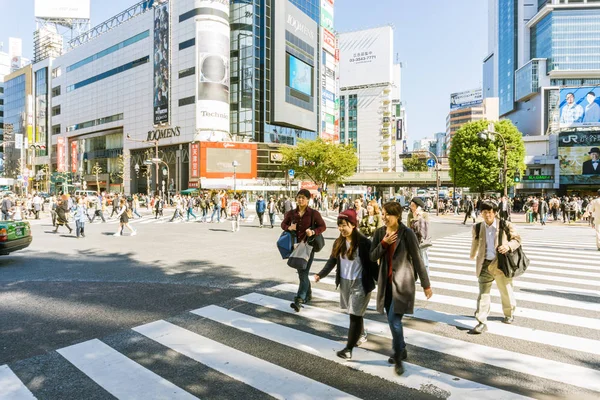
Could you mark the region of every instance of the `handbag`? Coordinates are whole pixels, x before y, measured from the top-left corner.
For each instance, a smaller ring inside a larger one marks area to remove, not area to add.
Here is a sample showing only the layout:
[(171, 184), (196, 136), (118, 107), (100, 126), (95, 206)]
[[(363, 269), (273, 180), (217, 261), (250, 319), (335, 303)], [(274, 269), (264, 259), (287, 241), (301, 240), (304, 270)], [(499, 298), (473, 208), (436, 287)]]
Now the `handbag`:
[[(524, 273), (528, 267), (530, 262), (523, 250), (521, 245), (516, 250), (507, 252), (506, 254), (497, 253), (498, 267), (504, 274), (508, 278), (518, 277)], [(509, 241), (511, 240), (509, 232), (504, 222), (501, 219), (500, 226), (500, 230), (499, 245), (502, 245), (502, 231), (505, 232)]]
[(432, 245), (431, 237), (427, 237), (427, 238), (422, 240), (420, 244), (420, 247), (421, 249), (431, 247)]
[(306, 242), (300, 242), (294, 249), (288, 259), (287, 265), (298, 270), (304, 270), (306, 269), (313, 250), (313, 247)]
[(277, 241), (277, 247), (283, 260), (290, 257), (294, 249), (295, 236), (292, 232), (288, 231), (281, 232), (282, 233)]
[[(312, 236), (307, 239), (307, 243), (310, 245), (315, 252), (320, 252), (323, 248), (325, 246), (325, 242), (323, 237), (322, 234), (317, 234)], [(311, 227), (310, 229), (312, 230), (314, 226), (313, 216), (313, 212), (311, 209)]]

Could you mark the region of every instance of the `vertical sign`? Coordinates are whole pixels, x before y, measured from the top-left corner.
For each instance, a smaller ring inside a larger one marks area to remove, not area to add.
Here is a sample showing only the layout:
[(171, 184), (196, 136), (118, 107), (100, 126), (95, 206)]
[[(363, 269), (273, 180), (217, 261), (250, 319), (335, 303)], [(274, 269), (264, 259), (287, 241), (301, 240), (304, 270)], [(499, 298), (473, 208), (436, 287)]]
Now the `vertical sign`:
[(77, 173), (78, 161), (77, 142), (72, 140), (71, 145), (71, 172), (75, 173), (76, 171)]
[(403, 140), (403, 119), (399, 118), (401, 119), (397, 119), (396, 136), (396, 140)]
[(169, 117), (169, 80), (170, 76), (169, 71), (169, 66), (170, 62), (169, 57), (170, 38), (169, 23), (169, 1), (156, 6), (154, 10), (154, 52), (153, 67), (154, 97), (153, 105), (154, 107), (154, 125), (163, 124), (167, 124)]
[(58, 137), (57, 140), (57, 171), (60, 172), (65, 172), (66, 170), (65, 155), (65, 138), (63, 137)]
[(191, 177), (194, 178), (199, 178), (200, 172), (199, 156), (200, 150), (200, 144), (198, 143), (195, 143), (191, 144)]

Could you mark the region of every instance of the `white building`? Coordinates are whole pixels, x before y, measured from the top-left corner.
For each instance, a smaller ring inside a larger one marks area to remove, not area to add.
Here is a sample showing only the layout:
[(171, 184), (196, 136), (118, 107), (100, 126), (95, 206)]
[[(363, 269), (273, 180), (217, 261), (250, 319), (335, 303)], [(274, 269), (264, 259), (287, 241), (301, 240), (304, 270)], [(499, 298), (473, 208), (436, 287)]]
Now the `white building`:
[(388, 172), (396, 168), (396, 155), (395, 140), (392, 136), (392, 127), (393, 119), (392, 108), (393, 100), (399, 100), (399, 92), (400, 82), (394, 81), (401, 78), (398, 70), (394, 74), (393, 53), (393, 28), (388, 26), (339, 34), (340, 62), (340, 142), (353, 144), (357, 148), (359, 159), (359, 172)]

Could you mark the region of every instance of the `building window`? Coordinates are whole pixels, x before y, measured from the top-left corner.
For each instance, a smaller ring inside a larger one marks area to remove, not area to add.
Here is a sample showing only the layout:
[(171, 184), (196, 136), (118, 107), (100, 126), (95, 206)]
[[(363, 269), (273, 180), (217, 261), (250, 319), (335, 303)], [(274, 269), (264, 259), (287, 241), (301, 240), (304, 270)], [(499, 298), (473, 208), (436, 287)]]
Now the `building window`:
[(67, 72), (74, 70), (105, 56), (114, 52), (137, 42), (149, 36), (149, 30), (147, 30), (130, 38), (124, 41), (110, 47), (101, 51), (78, 62), (67, 67)]
[(180, 43), (179, 44), (179, 50), (182, 50), (191, 47), (195, 45), (195, 38), (193, 38)]
[(52, 69), (52, 78), (57, 78), (61, 76), (61, 68), (59, 67)]
[(179, 79), (189, 76), (191, 76), (195, 74), (195, 67), (191, 67), (191, 68), (184, 69), (179, 71), (179, 76), (178, 74)]
[(80, 88), (104, 79), (117, 74), (139, 66), (145, 64), (149, 62), (149, 55), (144, 57), (136, 60), (125, 64), (121, 66), (84, 80), (74, 84), (67, 87), (67, 92)]
[(67, 127), (66, 130), (68, 132), (81, 129), (89, 128), (95, 126), (112, 122), (118, 121), (123, 119), (123, 113), (114, 115), (98, 119), (72, 125)]
[(188, 97), (180, 99), (179, 100), (179, 107), (187, 105), (194, 104), (195, 98), (195, 96), (190, 96), (192, 97)]
[(57, 125), (53, 125), (52, 128), (52, 134), (60, 134), (61, 132), (61, 125), (59, 124)]
[(51, 95), (52, 97), (56, 97), (60, 95), (61, 93), (61, 86), (57, 86), (57, 87), (52, 88)]
[(52, 116), (56, 116), (61, 114), (61, 106), (60, 105), (52, 107)]

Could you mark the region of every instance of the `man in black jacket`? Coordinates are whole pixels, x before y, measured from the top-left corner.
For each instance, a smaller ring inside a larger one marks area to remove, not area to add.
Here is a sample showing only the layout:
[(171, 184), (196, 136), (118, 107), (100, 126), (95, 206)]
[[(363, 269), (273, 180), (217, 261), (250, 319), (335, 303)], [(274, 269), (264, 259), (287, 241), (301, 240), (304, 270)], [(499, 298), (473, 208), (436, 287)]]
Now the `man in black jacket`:
[(465, 217), (463, 223), (465, 225), (468, 218), (470, 217), (473, 219), (473, 223), (475, 223), (474, 210), (474, 205), (472, 200), (470, 196), (467, 196), (465, 203)]

